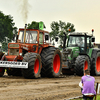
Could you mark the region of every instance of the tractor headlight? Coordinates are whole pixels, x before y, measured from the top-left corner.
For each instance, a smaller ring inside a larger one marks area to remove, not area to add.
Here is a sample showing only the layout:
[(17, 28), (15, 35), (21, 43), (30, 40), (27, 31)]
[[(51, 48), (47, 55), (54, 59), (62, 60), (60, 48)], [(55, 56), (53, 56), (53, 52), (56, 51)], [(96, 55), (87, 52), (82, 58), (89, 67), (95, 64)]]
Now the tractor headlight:
[(6, 55), (8, 55), (7, 51), (5, 54)]
[(18, 55), (22, 56), (22, 53), (21, 53)]
[(72, 54), (68, 54), (68, 57), (72, 56), (70, 55)]

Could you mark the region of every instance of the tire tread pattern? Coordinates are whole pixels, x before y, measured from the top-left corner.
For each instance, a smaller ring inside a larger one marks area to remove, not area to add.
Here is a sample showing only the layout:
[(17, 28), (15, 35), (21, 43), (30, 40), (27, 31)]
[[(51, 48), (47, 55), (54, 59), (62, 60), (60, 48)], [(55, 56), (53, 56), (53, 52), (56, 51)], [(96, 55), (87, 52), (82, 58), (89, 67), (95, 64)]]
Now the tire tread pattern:
[[(62, 69), (62, 61), (61, 54), (58, 48), (57, 50), (55, 47), (47, 47), (49, 48), (44, 48), (41, 53), (42, 64), (41, 75), (43, 77), (59, 77)], [(60, 58), (60, 69), (58, 73), (55, 73), (53, 69), (53, 62), (54, 56), (55, 54), (59, 54)]]
[[(38, 78), (40, 76), (41, 66), (41, 58), (39, 54), (35, 53), (26, 53), (24, 57), (23, 58), (23, 62), (28, 62), (28, 69), (22, 69), (22, 75), (26, 78), (30, 79), (34, 78)], [(39, 70), (37, 74), (34, 73), (34, 68), (35, 60), (38, 59), (39, 61)]]
[(76, 75), (82, 76), (84, 72), (84, 63), (87, 59), (88, 63), (88, 69), (90, 69), (90, 61), (88, 57), (83, 55), (80, 56), (79, 55), (76, 59), (75, 64), (75, 71)]

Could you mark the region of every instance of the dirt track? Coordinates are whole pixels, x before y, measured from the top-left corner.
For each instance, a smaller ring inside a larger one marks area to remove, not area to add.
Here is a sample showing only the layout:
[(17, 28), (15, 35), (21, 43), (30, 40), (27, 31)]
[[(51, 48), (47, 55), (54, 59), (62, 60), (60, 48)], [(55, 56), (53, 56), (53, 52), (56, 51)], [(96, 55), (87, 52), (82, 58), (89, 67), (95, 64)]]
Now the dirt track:
[[(25, 79), (22, 77), (17, 77), (4, 75), (4, 77), (1, 77), (0, 80), (0, 100), (60, 100), (67, 99), (73, 97), (82, 95), (81, 94), (80, 87), (78, 86), (79, 80), (80, 82), (81, 77), (75, 76), (68, 76), (57, 78), (48, 78), (32, 79)], [(95, 76), (96, 82), (100, 82), (100, 76), (96, 77)]]

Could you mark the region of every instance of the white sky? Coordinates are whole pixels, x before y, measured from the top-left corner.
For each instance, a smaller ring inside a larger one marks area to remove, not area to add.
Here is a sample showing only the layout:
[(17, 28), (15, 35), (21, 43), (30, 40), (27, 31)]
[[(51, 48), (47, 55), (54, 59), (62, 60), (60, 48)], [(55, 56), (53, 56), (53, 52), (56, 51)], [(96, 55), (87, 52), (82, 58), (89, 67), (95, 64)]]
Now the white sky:
[[(28, 0), (30, 5), (28, 11), (28, 16), (27, 23), (31, 23), (33, 21), (38, 21), (36, 22), (43, 21), (45, 23), (46, 29), (47, 31), (51, 31), (50, 26), (51, 22), (53, 21), (57, 21), (61, 20), (67, 23), (68, 22), (69, 22), (75, 25), (76, 32), (87, 32), (91, 33), (91, 29), (94, 29), (94, 35), (96, 38), (96, 42), (100, 42), (100, 28), (99, 30), (100, 24), (100, 0)], [(11, 15), (13, 17), (15, 24), (18, 28), (23, 28), (24, 26), (23, 18), (22, 17), (21, 8), (22, 2), (20, 2), (24, 0), (0, 0), (0, 10), (6, 15)]]

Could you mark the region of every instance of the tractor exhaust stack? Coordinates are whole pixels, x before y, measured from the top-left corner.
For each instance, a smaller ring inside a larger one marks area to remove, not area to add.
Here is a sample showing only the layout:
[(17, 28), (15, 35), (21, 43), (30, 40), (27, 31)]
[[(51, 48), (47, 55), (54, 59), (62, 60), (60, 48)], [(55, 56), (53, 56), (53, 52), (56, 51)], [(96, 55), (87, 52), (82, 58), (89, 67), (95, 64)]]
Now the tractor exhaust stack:
[(26, 36), (26, 32), (27, 24), (25, 24), (24, 35), (24, 43), (25, 45)]

